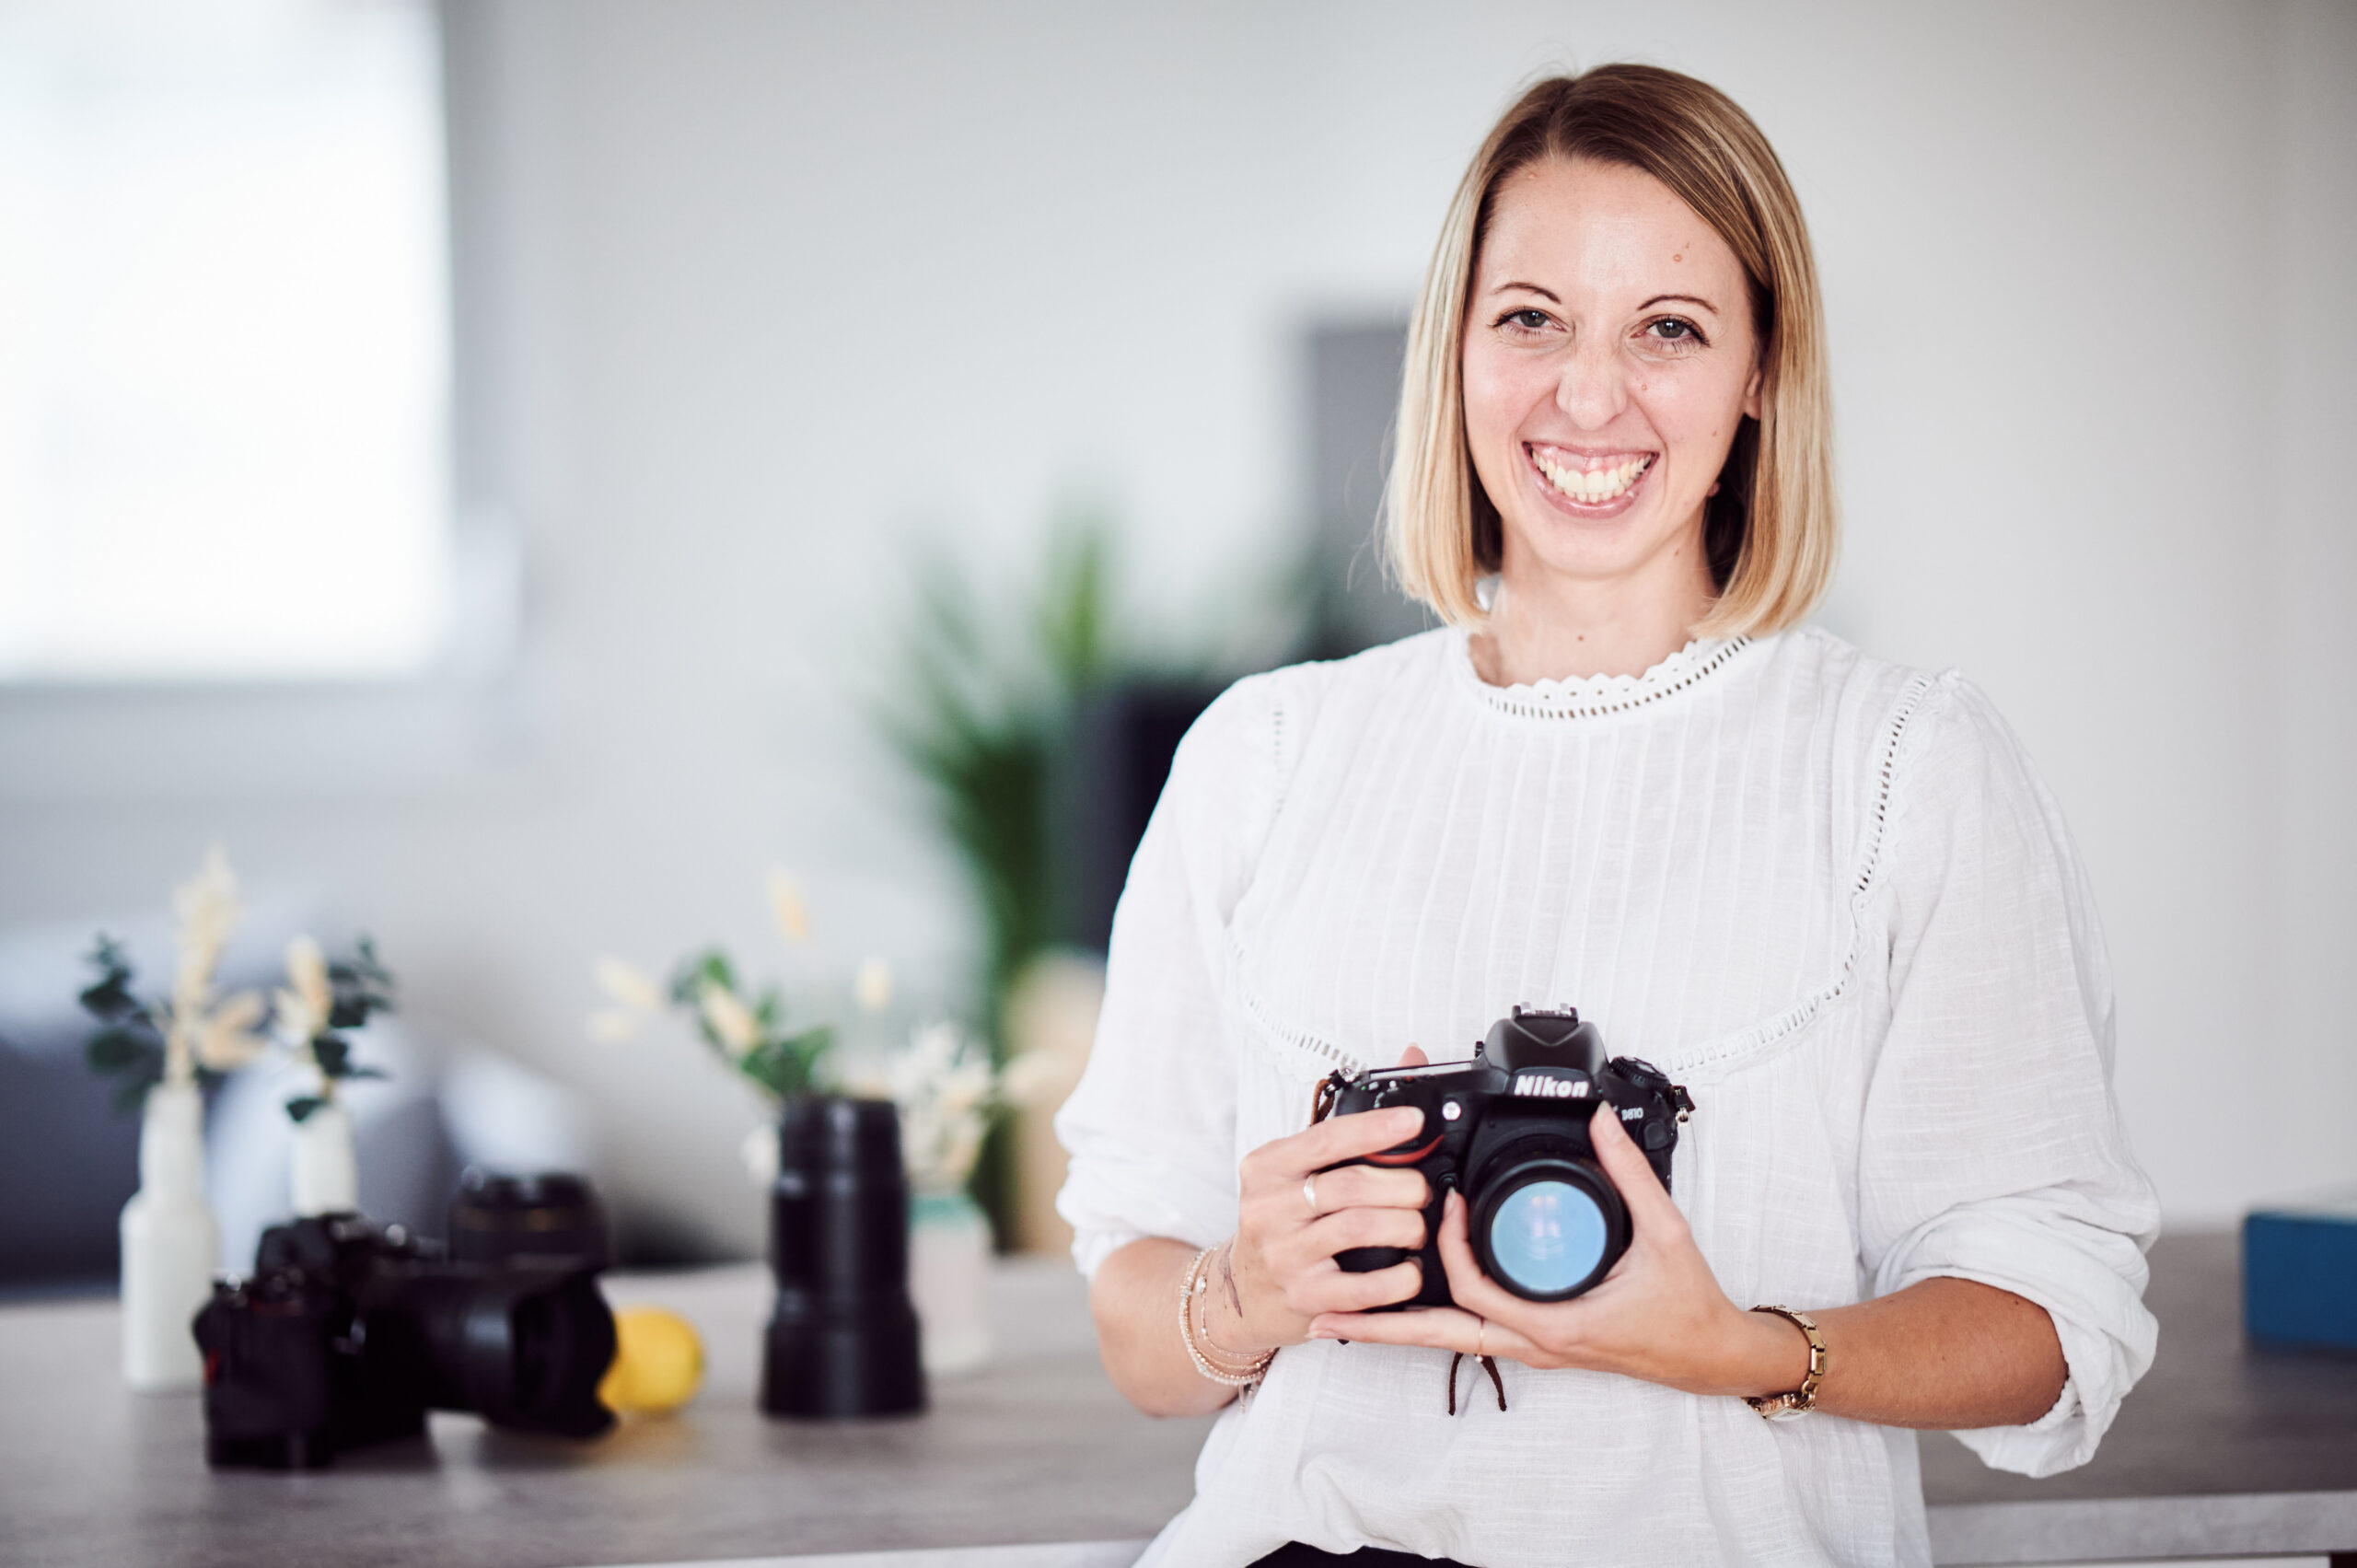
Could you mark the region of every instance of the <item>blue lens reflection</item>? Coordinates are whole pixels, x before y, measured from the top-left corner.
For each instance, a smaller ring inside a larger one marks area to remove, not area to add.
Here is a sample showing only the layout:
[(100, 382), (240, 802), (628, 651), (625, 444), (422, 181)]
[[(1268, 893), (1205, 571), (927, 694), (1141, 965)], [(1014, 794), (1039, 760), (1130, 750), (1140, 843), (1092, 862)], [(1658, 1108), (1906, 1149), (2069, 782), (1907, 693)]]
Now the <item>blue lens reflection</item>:
[(1595, 1271), (1607, 1247), (1606, 1218), (1594, 1199), (1580, 1188), (1560, 1180), (1539, 1180), (1516, 1190), (1497, 1208), (1489, 1228), (1489, 1249), (1492, 1263), (1508, 1283), (1536, 1296), (1570, 1290)]

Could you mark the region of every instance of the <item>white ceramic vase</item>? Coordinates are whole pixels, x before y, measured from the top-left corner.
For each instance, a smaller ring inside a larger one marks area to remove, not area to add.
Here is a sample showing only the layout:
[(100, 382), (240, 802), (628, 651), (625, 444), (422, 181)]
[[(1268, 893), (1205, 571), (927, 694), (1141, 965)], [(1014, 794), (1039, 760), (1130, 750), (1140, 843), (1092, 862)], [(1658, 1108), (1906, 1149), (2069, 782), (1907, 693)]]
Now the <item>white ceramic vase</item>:
[(203, 1189), (203, 1102), (195, 1085), (157, 1084), (146, 1095), (139, 1149), (140, 1188), (124, 1206), (120, 1219), (122, 1375), (129, 1387), (143, 1393), (192, 1390), (202, 1384), (202, 1359), (193, 1337), (192, 1319), (209, 1298), (218, 1247), (218, 1228)]
[(918, 1193), (912, 1200), (909, 1273), (911, 1295), (921, 1325), (923, 1364), (927, 1376), (945, 1376), (978, 1370), (989, 1361), (992, 1346), (987, 1314), (987, 1290), (993, 1238), (987, 1217), (966, 1193)]
[(342, 1105), (331, 1101), (318, 1107), (295, 1125), (290, 1167), (291, 1201), (297, 1217), (308, 1217), (357, 1211), (357, 1177), (353, 1126)]

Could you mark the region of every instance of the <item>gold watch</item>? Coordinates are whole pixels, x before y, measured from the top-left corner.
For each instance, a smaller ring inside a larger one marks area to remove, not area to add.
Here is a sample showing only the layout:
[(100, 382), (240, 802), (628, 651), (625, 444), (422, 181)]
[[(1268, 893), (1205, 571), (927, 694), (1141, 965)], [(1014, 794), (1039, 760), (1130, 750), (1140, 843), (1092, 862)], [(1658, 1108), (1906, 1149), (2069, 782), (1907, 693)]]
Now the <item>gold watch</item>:
[(1806, 1374), (1796, 1390), (1763, 1397), (1745, 1397), (1747, 1403), (1767, 1420), (1793, 1419), (1814, 1410), (1817, 1394), (1827, 1365), (1827, 1345), (1820, 1330), (1809, 1316), (1782, 1306), (1760, 1305), (1749, 1310), (1778, 1316), (1793, 1323), (1805, 1334), (1811, 1351)]

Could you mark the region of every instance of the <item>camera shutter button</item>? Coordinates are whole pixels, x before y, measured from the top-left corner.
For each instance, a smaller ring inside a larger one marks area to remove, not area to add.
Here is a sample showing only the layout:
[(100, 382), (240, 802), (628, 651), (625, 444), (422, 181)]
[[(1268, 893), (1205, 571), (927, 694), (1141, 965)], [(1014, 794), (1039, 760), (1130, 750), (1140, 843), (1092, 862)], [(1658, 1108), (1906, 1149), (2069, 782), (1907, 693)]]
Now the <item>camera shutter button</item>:
[(1444, 1121), (1453, 1122), (1458, 1121), (1463, 1113), (1463, 1107), (1460, 1101), (1451, 1098), (1444, 1102), (1441, 1108), (1441, 1116)]

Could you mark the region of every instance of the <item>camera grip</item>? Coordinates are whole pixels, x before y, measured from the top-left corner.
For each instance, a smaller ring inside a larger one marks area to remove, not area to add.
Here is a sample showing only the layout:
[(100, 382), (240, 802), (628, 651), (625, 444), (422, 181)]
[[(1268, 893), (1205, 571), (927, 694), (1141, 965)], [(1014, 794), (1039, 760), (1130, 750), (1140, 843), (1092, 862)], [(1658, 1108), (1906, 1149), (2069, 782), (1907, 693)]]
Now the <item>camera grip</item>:
[[(1404, 1310), (1408, 1308), (1454, 1305), (1436, 1242), (1447, 1193), (1457, 1189), (1454, 1174), (1443, 1174), (1433, 1181), (1432, 1200), (1422, 1212), (1426, 1237), (1422, 1249), (1375, 1246), (1347, 1249), (1334, 1254), (1337, 1266), (1347, 1272), (1375, 1272), (1411, 1260), (1420, 1263), (1423, 1279), (1416, 1294), (1407, 1299), (1367, 1309), (1379, 1312)], [(1351, 1160), (1341, 1165), (1372, 1164), (1366, 1160)]]

